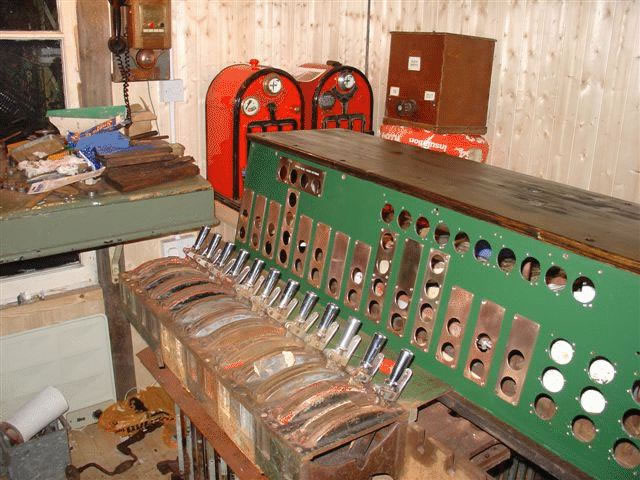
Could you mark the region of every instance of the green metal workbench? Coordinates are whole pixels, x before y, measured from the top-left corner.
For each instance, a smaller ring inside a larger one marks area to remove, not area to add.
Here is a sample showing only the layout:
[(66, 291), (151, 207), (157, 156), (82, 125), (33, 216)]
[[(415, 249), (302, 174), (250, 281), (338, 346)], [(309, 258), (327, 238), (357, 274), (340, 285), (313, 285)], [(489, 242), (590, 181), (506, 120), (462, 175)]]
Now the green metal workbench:
[(204, 224), (216, 223), (213, 213), (213, 192), (209, 183), (198, 175), (189, 179), (168, 183), (130, 193), (120, 193), (106, 185), (97, 186), (93, 197), (86, 194), (80, 195), (69, 201), (46, 201), (33, 207), (26, 206), (31, 196), (5, 190), (0, 190), (0, 263), (22, 260), (66, 252), (99, 248), (196, 228)]
[(106, 313), (108, 321), (117, 398), (121, 399), (136, 384), (133, 363), (133, 352), (130, 328), (122, 313), (119, 289), (117, 285), (117, 268), (113, 271), (112, 262), (119, 264), (119, 269), (124, 270), (124, 254), (111, 260), (108, 247), (130, 242), (198, 228), (204, 224), (215, 225), (213, 191), (209, 183), (200, 176), (168, 183), (129, 193), (119, 193), (103, 181), (90, 188), (82, 186), (82, 192), (76, 196), (55, 200), (50, 196), (33, 205), (35, 196), (0, 189), (0, 264), (68, 252), (95, 249), (96, 253), (99, 281), (103, 291)]

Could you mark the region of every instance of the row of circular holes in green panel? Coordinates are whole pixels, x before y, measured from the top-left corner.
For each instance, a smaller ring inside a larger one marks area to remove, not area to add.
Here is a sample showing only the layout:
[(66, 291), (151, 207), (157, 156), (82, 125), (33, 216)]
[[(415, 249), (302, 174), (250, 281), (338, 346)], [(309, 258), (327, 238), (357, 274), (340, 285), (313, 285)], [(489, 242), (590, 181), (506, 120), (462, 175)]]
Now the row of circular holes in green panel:
[[(619, 464), (626, 468), (634, 468), (640, 465), (640, 452), (634, 444), (626, 439), (618, 439), (613, 450), (614, 457)], [(587, 371), (591, 381), (600, 384), (607, 384), (612, 382), (615, 376), (615, 368), (606, 358), (596, 357), (591, 361)], [(579, 400), (581, 406), (587, 414), (598, 414), (603, 412), (606, 405), (606, 399), (597, 388), (587, 387), (582, 390)], [(578, 415), (572, 423), (572, 431), (576, 439), (586, 443), (591, 442), (596, 434), (596, 429), (591, 419), (585, 415)], [(549, 352), (551, 359), (562, 366), (571, 362), (574, 353), (573, 346), (565, 340), (559, 338), (551, 344)], [(558, 369), (551, 367), (544, 370), (540, 380), (545, 389), (551, 393), (558, 393), (564, 386), (564, 377)], [(542, 420), (549, 420), (555, 415), (557, 408), (552, 398), (547, 394), (539, 394), (534, 404), (534, 411)], [(624, 431), (632, 437), (640, 438), (640, 410), (634, 408), (625, 412), (621, 421)], [(508, 364), (515, 370), (520, 370), (525, 361), (524, 356), (519, 350), (512, 350), (507, 357)], [(516, 394), (516, 382), (510, 377), (504, 377), (500, 382), (500, 389), (506, 396), (511, 397)], [(480, 359), (473, 359), (469, 365), (469, 374), (479, 379), (484, 377), (484, 364)], [(447, 329), (450, 335), (459, 337), (462, 330), (459, 320), (452, 318), (447, 321)], [(486, 351), (486, 346), (492, 344), (493, 340), (482, 332), (474, 342), (479, 350)], [(442, 357), (448, 361), (453, 361), (456, 352), (452, 344), (444, 343), (441, 350)], [(636, 381), (631, 390), (632, 398), (640, 404), (640, 381)]]
[(321, 191), (322, 185), (317, 177), (313, 176), (309, 179), (308, 175), (303, 172), (300, 175), (298, 171), (294, 166), (289, 172), (286, 165), (282, 165), (279, 170), (278, 174), (281, 181), (286, 182), (288, 178), (290, 184), (294, 186), (299, 187), (306, 190), (308, 186), (310, 191), (315, 195), (319, 195)]
[[(640, 449), (628, 439), (620, 439), (615, 442), (612, 452), (614, 459), (624, 468), (635, 468), (640, 466)], [(607, 384), (612, 382), (616, 374), (615, 367), (605, 357), (596, 357), (590, 362), (587, 372), (590, 379), (597, 384)], [(606, 406), (606, 400), (604, 396), (597, 388), (587, 387), (582, 390), (578, 400), (583, 410), (588, 414), (599, 414), (603, 412)], [(589, 443), (595, 438), (598, 431), (592, 419), (586, 415), (578, 415), (572, 421), (571, 430), (574, 437), (581, 442)], [(552, 342), (549, 349), (549, 354), (552, 360), (560, 365), (566, 365), (572, 361), (574, 354), (574, 348), (571, 343), (563, 339), (557, 339)], [(560, 392), (564, 388), (565, 380), (563, 375), (557, 368), (548, 367), (543, 372), (540, 378), (543, 387), (551, 394)], [(543, 420), (548, 421), (556, 414), (557, 408), (555, 401), (549, 394), (543, 393), (537, 396), (533, 405), (535, 414)], [(631, 437), (640, 438), (640, 410), (636, 408), (631, 408), (624, 413), (620, 423), (624, 431)], [(631, 396), (636, 403), (640, 404), (640, 379), (632, 385), (630, 390)]]
[[(572, 290), (574, 298), (580, 303), (589, 304), (595, 297), (596, 292), (594, 284), (588, 277), (581, 276), (572, 283)], [(558, 266), (551, 266), (545, 274), (545, 283), (552, 292), (558, 293), (566, 288), (567, 280), (567, 275), (564, 269)], [(520, 272), (523, 279), (533, 284), (540, 278), (540, 263), (535, 257), (527, 257), (521, 263)], [(510, 248), (502, 248), (497, 257), (497, 264), (501, 270), (507, 273), (511, 272), (516, 263), (515, 253)], [(486, 239), (481, 239), (476, 242), (474, 249), (474, 256), (480, 262), (488, 264), (493, 253), (490, 243)], [(446, 246), (450, 238), (450, 231), (446, 223), (439, 223), (434, 230), (434, 240), (442, 247)], [(454, 250), (461, 254), (468, 252), (471, 244), (469, 236), (464, 232), (459, 232), (454, 239)], [(421, 216), (415, 222), (416, 233), (422, 238), (427, 238), (431, 224), (426, 218)], [(398, 226), (404, 230), (408, 229), (412, 222), (412, 215), (406, 210), (402, 210), (397, 219)], [(395, 217), (395, 211), (393, 206), (388, 203), (382, 207), (381, 216), (386, 223), (391, 223)]]

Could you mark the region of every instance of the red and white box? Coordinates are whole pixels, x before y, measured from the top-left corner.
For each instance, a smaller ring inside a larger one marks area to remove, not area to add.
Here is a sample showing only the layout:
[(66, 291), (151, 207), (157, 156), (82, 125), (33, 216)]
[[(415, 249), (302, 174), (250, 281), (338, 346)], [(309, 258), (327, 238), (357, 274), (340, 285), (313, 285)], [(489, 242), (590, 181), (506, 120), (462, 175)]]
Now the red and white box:
[(479, 162), (486, 163), (489, 150), (489, 145), (482, 135), (463, 134), (443, 134), (424, 129), (412, 127), (383, 124), (380, 128), (380, 134), (381, 138), (419, 147), (425, 149)]

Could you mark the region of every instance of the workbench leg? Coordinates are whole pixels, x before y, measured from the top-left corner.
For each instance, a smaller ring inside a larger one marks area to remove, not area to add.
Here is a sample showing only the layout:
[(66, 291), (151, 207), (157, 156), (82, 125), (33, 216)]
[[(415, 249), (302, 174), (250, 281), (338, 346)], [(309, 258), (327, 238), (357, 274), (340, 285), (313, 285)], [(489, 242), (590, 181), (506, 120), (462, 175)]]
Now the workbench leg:
[[(114, 379), (117, 399), (122, 400), (129, 391), (136, 388), (132, 340), (130, 326), (123, 312), (122, 302), (119, 285), (113, 282), (108, 248), (96, 249), (98, 278), (103, 292), (105, 311), (108, 321), (112, 361), (114, 373)], [(124, 271), (124, 255), (121, 255), (119, 262), (120, 271)]]

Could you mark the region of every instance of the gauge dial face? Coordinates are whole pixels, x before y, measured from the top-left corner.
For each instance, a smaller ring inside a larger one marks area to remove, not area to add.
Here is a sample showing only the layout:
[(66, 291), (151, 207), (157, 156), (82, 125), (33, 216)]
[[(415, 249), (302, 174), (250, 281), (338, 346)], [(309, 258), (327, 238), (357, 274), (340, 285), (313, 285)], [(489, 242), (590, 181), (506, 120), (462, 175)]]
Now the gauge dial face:
[(338, 78), (338, 85), (341, 89), (346, 90), (351, 90), (355, 85), (355, 78), (353, 74), (349, 72), (341, 74)]
[(242, 109), (245, 114), (249, 116), (253, 116), (258, 112), (260, 107), (258, 99), (254, 97), (247, 97), (242, 103)]
[(264, 84), (264, 89), (266, 94), (272, 95), (276, 95), (281, 92), (283, 87), (282, 80), (276, 75), (271, 75), (266, 78)]

